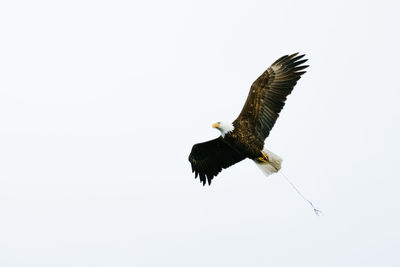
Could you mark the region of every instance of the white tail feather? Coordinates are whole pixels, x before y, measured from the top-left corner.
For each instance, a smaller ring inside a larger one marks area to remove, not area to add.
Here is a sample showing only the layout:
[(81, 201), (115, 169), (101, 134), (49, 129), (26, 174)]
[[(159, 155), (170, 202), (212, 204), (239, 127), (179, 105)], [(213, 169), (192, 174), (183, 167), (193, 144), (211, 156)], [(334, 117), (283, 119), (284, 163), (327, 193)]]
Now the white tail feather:
[(256, 164), (262, 171), (266, 176), (268, 176), (274, 173), (276, 173), (281, 169), (282, 159), (283, 158), (281, 158), (272, 152), (266, 149), (263, 149), (263, 153), (267, 154), (268, 158), (268, 161), (265, 163), (254, 161)]

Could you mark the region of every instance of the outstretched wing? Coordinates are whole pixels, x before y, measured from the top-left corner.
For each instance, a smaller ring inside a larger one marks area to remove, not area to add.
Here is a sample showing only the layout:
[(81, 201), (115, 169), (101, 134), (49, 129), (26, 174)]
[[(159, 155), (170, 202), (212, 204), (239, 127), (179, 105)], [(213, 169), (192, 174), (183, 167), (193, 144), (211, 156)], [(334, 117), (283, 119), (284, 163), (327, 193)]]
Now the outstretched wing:
[(244, 159), (245, 157), (234, 150), (222, 140), (222, 137), (221, 137), (202, 143), (195, 144), (192, 148), (189, 158), (192, 168), (192, 172), (195, 172), (195, 178), (200, 177), (200, 181), (205, 185), (207, 179), (209, 185), (211, 184), (211, 180), (223, 169), (227, 168), (232, 165)]
[(234, 124), (235, 128), (246, 126), (254, 129), (247, 129), (254, 131), (258, 139), (263, 142), (267, 138), (277, 119), (281, 110), (284, 106), (286, 98), (292, 91), (297, 82), (305, 71), (301, 71), (308, 67), (308, 65), (301, 65), (308, 60), (306, 59), (301, 59), (305, 56), (303, 55), (298, 56), (298, 52), (294, 54), (283, 56), (273, 63), (252, 85), (246, 102), (240, 114), (233, 124)]

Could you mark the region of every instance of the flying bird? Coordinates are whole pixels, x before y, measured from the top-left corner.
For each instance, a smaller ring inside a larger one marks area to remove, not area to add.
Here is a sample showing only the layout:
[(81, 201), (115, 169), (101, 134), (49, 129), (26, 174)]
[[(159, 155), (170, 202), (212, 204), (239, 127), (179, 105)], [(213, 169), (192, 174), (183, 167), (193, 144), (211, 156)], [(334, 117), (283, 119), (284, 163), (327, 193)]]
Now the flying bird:
[(264, 141), (268, 136), (285, 104), (286, 98), (292, 91), (297, 82), (306, 71), (303, 70), (309, 66), (304, 64), (308, 59), (303, 59), (304, 55), (299, 55), (297, 53), (290, 55), (285, 55), (277, 60), (256, 80), (253, 83), (244, 106), (236, 120), (231, 123), (219, 122), (212, 124), (212, 127), (217, 129), (221, 132), (221, 136), (212, 140), (194, 145), (189, 156), (189, 161), (196, 178), (200, 176), (200, 180), (205, 186), (206, 182), (210, 185), (213, 178), (218, 175), (221, 171), (247, 158), (253, 160), (256, 164), (267, 176), (280, 170), (282, 159), (264, 147)]

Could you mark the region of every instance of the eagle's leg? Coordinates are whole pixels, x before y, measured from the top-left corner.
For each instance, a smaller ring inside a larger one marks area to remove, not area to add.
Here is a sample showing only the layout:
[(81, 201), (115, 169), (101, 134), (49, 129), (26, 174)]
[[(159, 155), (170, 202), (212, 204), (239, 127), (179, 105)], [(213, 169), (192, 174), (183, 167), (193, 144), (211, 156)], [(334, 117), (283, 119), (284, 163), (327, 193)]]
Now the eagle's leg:
[(266, 152), (262, 151), (261, 151), (263, 156), (267, 162), (268, 160), (269, 162), (269, 158)]
[(257, 161), (261, 163), (267, 163), (269, 160), (268, 155), (263, 151), (261, 151), (262, 155), (261, 157), (256, 158)]

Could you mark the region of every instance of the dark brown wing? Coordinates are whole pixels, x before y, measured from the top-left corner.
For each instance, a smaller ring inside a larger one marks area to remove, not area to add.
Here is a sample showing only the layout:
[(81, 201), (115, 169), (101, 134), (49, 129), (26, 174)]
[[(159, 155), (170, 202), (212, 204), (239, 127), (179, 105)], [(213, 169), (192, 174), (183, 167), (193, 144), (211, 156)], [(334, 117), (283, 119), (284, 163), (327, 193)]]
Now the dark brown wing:
[(222, 137), (217, 138), (203, 143), (195, 144), (192, 148), (189, 158), (192, 168), (192, 172), (195, 172), (195, 178), (200, 175), (200, 181), (205, 185), (207, 179), (209, 185), (211, 184), (211, 180), (223, 169), (227, 168), (235, 163), (239, 162), (245, 158), (244, 156), (238, 153), (226, 144), (222, 139)]
[[(254, 132), (258, 139), (263, 142), (267, 138), (277, 119), (285, 103), (286, 98), (292, 91), (297, 82), (305, 71), (301, 71), (309, 66), (307, 65), (301, 65), (308, 60), (306, 59), (300, 60), (305, 56), (303, 55), (298, 56), (298, 52), (294, 54), (283, 56), (273, 63), (252, 85), (246, 102), (240, 114), (234, 123), (235, 128), (241, 125), (252, 125), (255, 129), (248, 129)], [(240, 124), (241, 120), (246, 120), (250, 123)]]

